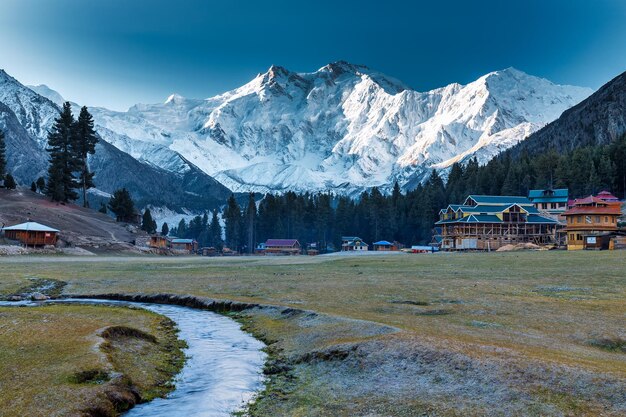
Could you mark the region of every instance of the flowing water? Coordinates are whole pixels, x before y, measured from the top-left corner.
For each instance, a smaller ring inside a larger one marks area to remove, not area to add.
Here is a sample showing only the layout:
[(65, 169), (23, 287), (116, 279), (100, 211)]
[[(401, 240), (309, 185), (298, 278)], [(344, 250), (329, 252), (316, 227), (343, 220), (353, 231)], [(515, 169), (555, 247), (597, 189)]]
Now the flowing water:
[[(188, 358), (182, 370), (175, 380), (176, 389), (165, 398), (158, 398), (150, 402), (138, 405), (123, 415), (129, 417), (226, 417), (245, 406), (263, 386), (262, 370), (266, 357), (262, 349), (264, 344), (241, 330), (239, 324), (231, 319), (212, 312), (172, 305), (99, 300), (86, 300), (74, 299), (61, 302), (98, 303), (140, 307), (168, 317), (176, 323), (180, 331), (179, 337), (187, 342), (188, 348), (185, 352)], [(21, 303), (0, 303), (0, 305), (16, 305)], [(34, 303), (22, 303), (24, 305), (37, 305)]]

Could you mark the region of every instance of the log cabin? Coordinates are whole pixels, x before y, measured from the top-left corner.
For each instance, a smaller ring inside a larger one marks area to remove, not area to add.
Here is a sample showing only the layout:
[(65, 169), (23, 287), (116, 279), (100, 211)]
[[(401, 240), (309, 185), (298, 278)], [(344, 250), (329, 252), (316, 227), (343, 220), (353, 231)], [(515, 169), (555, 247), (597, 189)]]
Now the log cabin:
[(28, 222), (3, 228), (5, 238), (12, 240), (16, 240), (27, 246), (39, 247), (44, 246), (52, 246), (56, 244), (58, 240), (58, 235), (60, 231), (45, 225), (36, 222), (32, 222)]

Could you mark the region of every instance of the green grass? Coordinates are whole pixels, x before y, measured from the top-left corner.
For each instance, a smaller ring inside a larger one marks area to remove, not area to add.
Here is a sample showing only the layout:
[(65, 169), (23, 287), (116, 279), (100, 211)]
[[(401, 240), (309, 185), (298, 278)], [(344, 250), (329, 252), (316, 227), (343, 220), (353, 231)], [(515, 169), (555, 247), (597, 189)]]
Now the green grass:
[[(109, 404), (103, 404), (104, 394), (112, 388), (108, 383), (116, 372), (124, 374), (127, 382), (137, 388), (143, 398), (148, 399), (164, 394), (170, 390), (169, 381), (182, 365), (183, 353), (177, 347), (179, 343), (171, 322), (156, 314), (142, 310), (115, 307), (72, 305), (50, 305), (41, 307), (0, 307), (0, 412), (2, 416), (80, 415), (82, 411), (97, 406), (105, 410), (111, 408)], [(132, 326), (134, 332), (149, 336), (150, 341), (130, 336), (118, 336), (104, 335), (102, 339), (97, 335), (110, 326)]]

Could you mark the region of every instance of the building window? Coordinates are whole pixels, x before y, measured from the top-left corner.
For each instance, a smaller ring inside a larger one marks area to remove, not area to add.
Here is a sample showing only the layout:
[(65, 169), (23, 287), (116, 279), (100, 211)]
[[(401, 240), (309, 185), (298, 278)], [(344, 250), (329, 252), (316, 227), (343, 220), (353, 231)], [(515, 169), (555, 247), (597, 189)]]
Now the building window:
[(605, 216), (604, 222), (607, 223), (609, 223), (609, 220), (608, 216)]
[(601, 221), (601, 217), (599, 216), (595, 216), (595, 221), (596, 223), (600, 223)]
[(577, 216), (577, 223), (582, 223), (582, 216)]

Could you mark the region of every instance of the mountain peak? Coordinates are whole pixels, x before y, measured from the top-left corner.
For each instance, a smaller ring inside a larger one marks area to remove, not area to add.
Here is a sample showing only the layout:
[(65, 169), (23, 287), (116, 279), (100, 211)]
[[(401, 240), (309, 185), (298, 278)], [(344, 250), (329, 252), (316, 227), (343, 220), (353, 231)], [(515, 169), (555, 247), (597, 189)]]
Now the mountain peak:
[(185, 99), (184, 97), (176, 93), (173, 93), (168, 97), (164, 103), (165, 104), (173, 103), (175, 104), (180, 102)]

